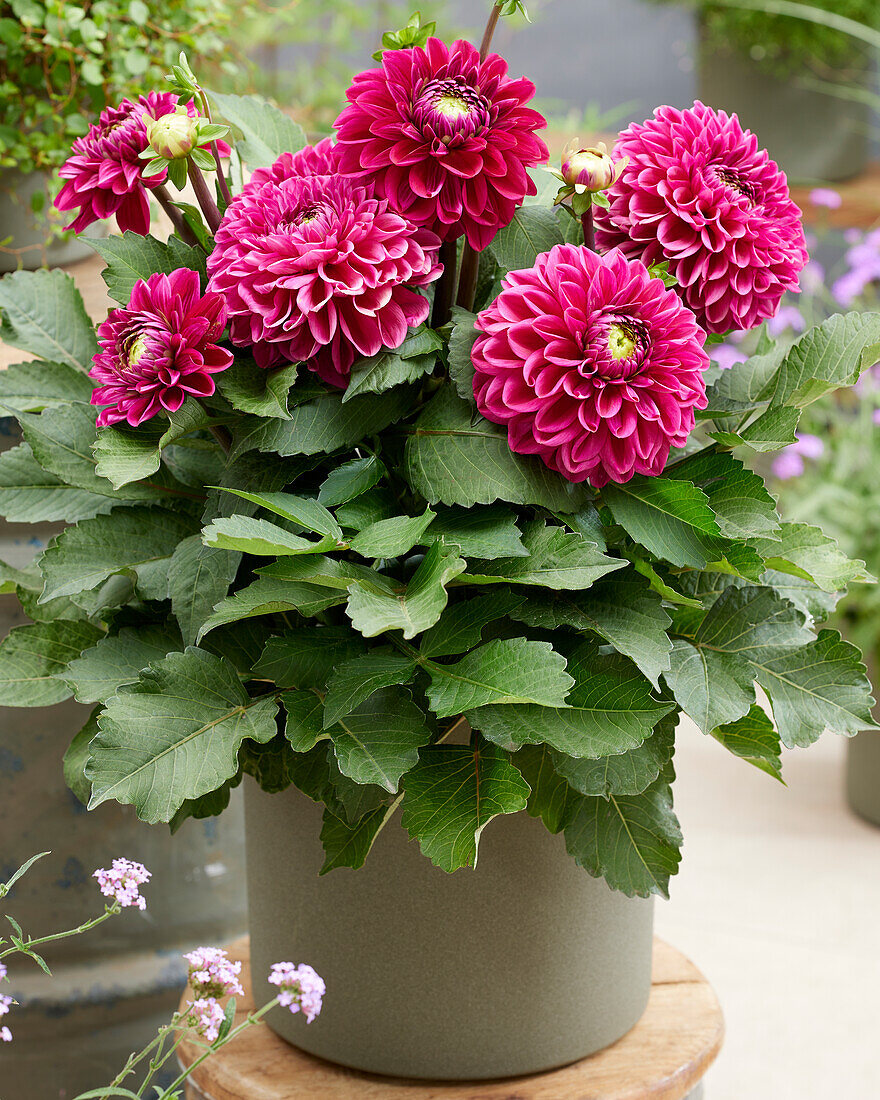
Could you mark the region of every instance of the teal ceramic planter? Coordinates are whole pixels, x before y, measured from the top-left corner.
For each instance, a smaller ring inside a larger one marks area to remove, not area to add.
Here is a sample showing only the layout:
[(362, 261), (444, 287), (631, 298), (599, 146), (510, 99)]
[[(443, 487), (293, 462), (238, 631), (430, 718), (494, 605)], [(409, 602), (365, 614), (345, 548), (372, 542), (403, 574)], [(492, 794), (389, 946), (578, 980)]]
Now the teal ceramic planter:
[(652, 901), (625, 898), (577, 867), (565, 850), (562, 837), (549, 834), (540, 822), (521, 814), (493, 819), (482, 836), (478, 868), (448, 875), (430, 864), (396, 821), (384, 829), (361, 870), (339, 869), (319, 878), (321, 808), (294, 789), (270, 796), (247, 780), (245, 795), (252, 968), (256, 1004), (269, 1000), (277, 990), (264, 980), (273, 961), (309, 962), (328, 985), (322, 1015), (312, 1026), (280, 1009), (267, 1016), (270, 1027), (301, 1049), (346, 1066), (391, 1076), (442, 1079), (496, 1078), (537, 1072), (573, 1062), (615, 1041), (638, 1021), (647, 1003), (651, 981)]

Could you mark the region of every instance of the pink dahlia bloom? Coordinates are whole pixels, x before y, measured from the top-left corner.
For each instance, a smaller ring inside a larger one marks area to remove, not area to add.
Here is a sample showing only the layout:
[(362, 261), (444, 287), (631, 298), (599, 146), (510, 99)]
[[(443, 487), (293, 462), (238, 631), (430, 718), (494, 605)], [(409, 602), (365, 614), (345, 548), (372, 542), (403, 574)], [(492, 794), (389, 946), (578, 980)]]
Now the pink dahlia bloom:
[(208, 259), (209, 290), (223, 295), (228, 309), (233, 344), (252, 347), (257, 363), (266, 368), (282, 361), (305, 361), (324, 381), (345, 388), (354, 359), (402, 345), (409, 328), (427, 319), (428, 300), (411, 288), (433, 282), (443, 270), (438, 262), (439, 238), (429, 230), (414, 226), (365, 186), (353, 180), (324, 174), (269, 181), (239, 194), (227, 210), (215, 238), (215, 247)]
[(525, 169), (547, 160), (548, 150), (535, 131), (546, 126), (545, 118), (525, 105), (534, 96), (535, 86), (527, 79), (509, 79), (505, 60), (493, 53), (481, 62), (478, 51), (468, 42), (458, 41), (450, 48), (435, 38), (429, 38), (426, 47), (384, 51), (381, 67), (357, 75), (347, 94), (349, 102), (336, 121), (342, 173), (371, 180), (397, 211), (416, 224), (430, 226), (446, 241), (464, 235), (475, 249), (484, 249), (500, 227), (509, 224), (518, 205), (536, 190)]
[(100, 427), (124, 420), (134, 427), (161, 412), (176, 412), (189, 395), (204, 397), (214, 393), (213, 374), (225, 370), (233, 360), (232, 352), (216, 345), (224, 330), (226, 314), (223, 298), (210, 292), (201, 297), (198, 273), (181, 268), (170, 275), (158, 273), (136, 283), (127, 308), (113, 310), (97, 331), (102, 350), (96, 355), (89, 375), (100, 383), (91, 396), (93, 405), (106, 405), (96, 420)]
[(255, 190), (266, 182), (281, 183), (288, 179), (319, 175), (333, 175), (338, 171), (339, 151), (330, 138), (324, 138), (315, 145), (308, 145), (295, 153), (288, 152), (282, 153), (272, 165), (256, 169), (243, 190)]
[(786, 178), (750, 131), (742, 129), (736, 116), (713, 110), (698, 101), (688, 110), (662, 106), (643, 125), (633, 124), (619, 136), (614, 153), (630, 158), (618, 181), (607, 192), (611, 209), (596, 211), (597, 243), (605, 250), (618, 245), (627, 255), (651, 264), (665, 259), (679, 284), (681, 295), (706, 330), (715, 334), (732, 329), (750, 329), (775, 313), (785, 292), (798, 290), (798, 274), (808, 260), (799, 207), (791, 200)]
[(617, 249), (602, 257), (584, 247), (560, 245), (537, 257), (533, 269), (510, 272), (497, 299), (477, 317), (480, 334), (473, 348), (474, 390), (479, 410), (487, 420), (507, 426), (509, 445), (514, 452), (535, 455), (572, 482), (588, 480), (596, 487), (629, 480), (635, 474), (658, 475), (663, 469), (671, 447), (682, 447), (695, 422), (694, 409), (707, 407), (703, 372), (710, 362), (702, 346), (706, 337), (676, 294), (650, 275), (642, 262), (626, 259)]

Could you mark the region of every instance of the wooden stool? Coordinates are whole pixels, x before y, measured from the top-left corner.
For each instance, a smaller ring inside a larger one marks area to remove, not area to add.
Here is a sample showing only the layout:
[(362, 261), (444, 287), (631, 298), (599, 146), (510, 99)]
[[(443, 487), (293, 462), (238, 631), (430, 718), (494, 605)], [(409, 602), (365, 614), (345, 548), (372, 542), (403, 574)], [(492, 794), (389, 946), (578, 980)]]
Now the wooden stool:
[[(654, 945), (652, 990), (644, 1016), (628, 1034), (607, 1049), (569, 1066), (535, 1075), (491, 1081), (441, 1083), (382, 1077), (340, 1067), (303, 1052), (283, 1041), (264, 1025), (251, 1028), (200, 1066), (187, 1084), (186, 1100), (698, 1100), (702, 1095), (702, 1078), (720, 1050), (724, 1030), (722, 1013), (712, 987), (691, 961), (658, 938)], [(230, 957), (243, 960), (241, 980), (246, 994), (240, 999), (236, 1024), (254, 1007), (251, 996), (248, 941), (242, 938), (230, 947)], [(194, 1043), (184, 1041), (178, 1051), (182, 1067), (190, 1066), (201, 1051)]]

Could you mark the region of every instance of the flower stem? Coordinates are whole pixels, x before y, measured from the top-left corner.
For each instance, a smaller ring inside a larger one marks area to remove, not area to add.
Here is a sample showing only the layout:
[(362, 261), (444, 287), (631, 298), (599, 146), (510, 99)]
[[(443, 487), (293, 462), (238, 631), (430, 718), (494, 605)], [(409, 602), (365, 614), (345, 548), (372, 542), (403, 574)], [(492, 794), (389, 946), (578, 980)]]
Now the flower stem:
[[(217, 168), (218, 179), (221, 193), (226, 204), (229, 205), (232, 201), (232, 197), (222, 166), (218, 146), (216, 140), (211, 142), (211, 148)], [(206, 93), (200, 87), (199, 91), (203, 112), (209, 123), (213, 122), (208, 99)]]
[(97, 917), (93, 918), (74, 928), (33, 939), (29, 938), (23, 942), (23, 948), (12, 946), (0, 952), (0, 959), (15, 953), (27, 952), (33, 947), (84, 933), (102, 923), (111, 916), (117, 915), (120, 911), (118, 903), (106, 908), (104, 913)]
[(221, 216), (215, 200), (211, 194), (204, 176), (193, 160), (188, 159), (188, 175), (200, 207), (206, 219), (208, 226), (212, 233), (216, 233), (221, 221)]
[(488, 55), (494, 33), (501, 14), (501, 5), (496, 3), (491, 12), (484, 32), (480, 47), (480, 60), (484, 61)]
[(595, 240), (593, 214), (592, 204), (585, 211), (581, 217), (585, 244), (588, 249), (595, 251)]
[(444, 268), (443, 273), (437, 283), (436, 288), (431, 323), (433, 328), (439, 328), (449, 320), (451, 308), (454, 299), (456, 275), (457, 255), (457, 241), (446, 241), (441, 244), (440, 251), (440, 260)]
[(458, 285), (457, 304), (467, 310), (472, 310), (474, 303), (479, 264), (479, 253), (465, 240), (463, 247), (462, 259)]
[(210, 427), (210, 431), (227, 455), (231, 452), (232, 436), (228, 428), (223, 425), (213, 424)]
[(169, 218), (176, 233), (184, 242), (190, 245), (198, 245), (198, 241), (195, 235), (186, 222), (181, 212), (174, 204), (164, 184), (161, 184), (152, 191), (154, 195)]

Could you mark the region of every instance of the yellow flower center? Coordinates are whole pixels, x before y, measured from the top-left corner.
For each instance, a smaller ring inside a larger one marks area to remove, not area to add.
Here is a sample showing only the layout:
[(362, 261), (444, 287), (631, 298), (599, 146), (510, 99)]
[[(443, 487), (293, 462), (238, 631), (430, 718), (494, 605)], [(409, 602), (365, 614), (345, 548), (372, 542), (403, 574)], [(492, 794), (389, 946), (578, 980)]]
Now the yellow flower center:
[(637, 344), (633, 331), (626, 326), (618, 323), (613, 323), (609, 326), (608, 335), (608, 349), (615, 360), (629, 359), (637, 350)]
[(129, 366), (136, 366), (145, 353), (147, 343), (145, 335), (138, 335), (129, 345), (127, 351), (127, 361)]
[(438, 96), (434, 103), (435, 110), (442, 115), (447, 118), (455, 120), (465, 118), (469, 113), (469, 107), (466, 101), (462, 98), (453, 94), (448, 93)]

